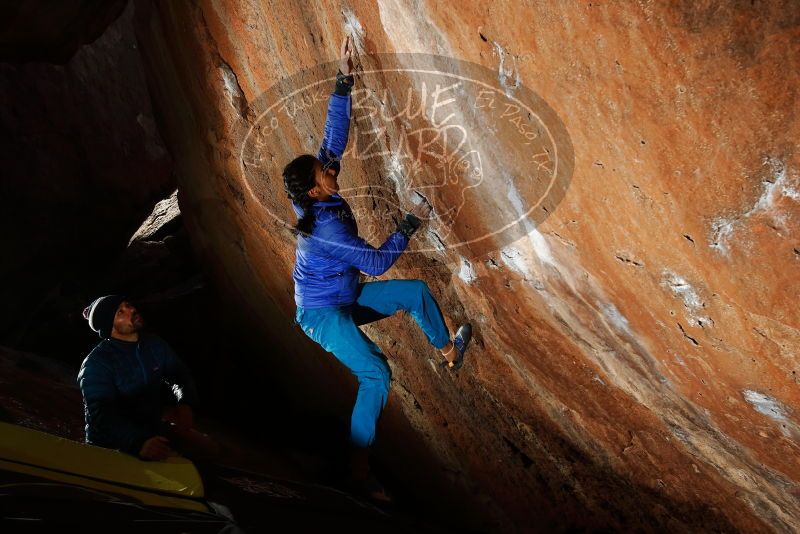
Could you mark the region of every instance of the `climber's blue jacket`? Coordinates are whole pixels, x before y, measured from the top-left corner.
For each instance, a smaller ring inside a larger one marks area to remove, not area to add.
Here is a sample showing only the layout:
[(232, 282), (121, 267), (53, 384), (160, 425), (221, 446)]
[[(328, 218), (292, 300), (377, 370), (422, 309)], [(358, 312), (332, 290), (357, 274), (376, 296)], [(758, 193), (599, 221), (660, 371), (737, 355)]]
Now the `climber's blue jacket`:
[[(313, 206), (316, 222), (310, 236), (298, 234), (295, 265), (293, 273), (296, 305), (305, 308), (315, 308), (353, 304), (356, 299), (356, 291), (359, 280), (359, 271), (377, 276), (389, 269), (407, 247), (409, 239), (402, 231), (393, 232), (380, 248), (376, 249), (359, 236), (356, 222), (346, 201), (335, 193), (328, 202), (317, 201)], [(327, 117), (322, 144), (317, 157), (323, 165), (340, 171), (340, 161), (347, 145), (350, 122), (351, 96), (332, 93), (329, 100)], [(298, 219), (304, 214), (302, 208), (293, 201), (293, 206)]]
[(86, 442), (100, 446), (122, 450), (137, 456), (144, 441), (158, 434), (162, 413), (166, 407), (177, 402), (196, 404), (197, 394), (189, 371), (164, 340), (154, 335), (142, 334), (138, 342), (129, 342), (107, 337), (95, 347), (83, 361), (78, 377), (78, 381), (84, 400)]

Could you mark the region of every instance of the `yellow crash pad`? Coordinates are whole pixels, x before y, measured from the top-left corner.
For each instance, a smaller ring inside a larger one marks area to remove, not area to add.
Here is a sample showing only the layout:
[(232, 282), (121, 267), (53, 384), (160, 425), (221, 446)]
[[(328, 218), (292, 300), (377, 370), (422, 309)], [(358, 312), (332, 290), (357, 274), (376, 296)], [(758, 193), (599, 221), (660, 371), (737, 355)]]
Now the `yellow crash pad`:
[[(97, 487), (98, 483), (107, 489), (109, 485), (121, 487), (114, 490), (120, 493), (128, 493), (140, 499), (142, 492), (155, 492), (166, 497), (177, 497), (202, 498), (204, 494), (203, 484), (199, 474), (191, 461), (180, 457), (172, 457), (162, 462), (146, 462), (124, 453), (70, 440), (0, 421), (0, 460), (3, 468), (43, 476), (90, 487)], [(169, 506), (175, 499), (168, 499), (162, 504)], [(148, 498), (152, 505), (153, 498)]]

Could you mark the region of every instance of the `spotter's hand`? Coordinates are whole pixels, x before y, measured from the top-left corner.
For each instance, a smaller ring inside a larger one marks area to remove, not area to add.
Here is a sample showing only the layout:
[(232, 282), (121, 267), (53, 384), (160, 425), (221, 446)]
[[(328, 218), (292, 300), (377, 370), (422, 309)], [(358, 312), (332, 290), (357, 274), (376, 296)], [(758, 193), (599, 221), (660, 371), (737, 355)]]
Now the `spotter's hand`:
[(153, 461), (161, 461), (175, 454), (169, 445), (168, 439), (162, 436), (153, 436), (144, 442), (138, 455), (143, 459)]

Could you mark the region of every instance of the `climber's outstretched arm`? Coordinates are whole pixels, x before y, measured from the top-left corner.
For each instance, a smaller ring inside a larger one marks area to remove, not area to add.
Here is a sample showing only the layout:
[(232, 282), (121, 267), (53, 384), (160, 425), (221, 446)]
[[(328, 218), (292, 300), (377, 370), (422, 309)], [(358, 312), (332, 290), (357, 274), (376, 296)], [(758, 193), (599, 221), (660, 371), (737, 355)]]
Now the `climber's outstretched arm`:
[(350, 41), (349, 36), (342, 41), (341, 56), (335, 90), (329, 99), (328, 108), (322, 143), (317, 157), (325, 167), (334, 169), (338, 176), (340, 169), (340, 160), (347, 146), (350, 122), (351, 104), (350, 92), (354, 83), (354, 79), (351, 73), (352, 67)]

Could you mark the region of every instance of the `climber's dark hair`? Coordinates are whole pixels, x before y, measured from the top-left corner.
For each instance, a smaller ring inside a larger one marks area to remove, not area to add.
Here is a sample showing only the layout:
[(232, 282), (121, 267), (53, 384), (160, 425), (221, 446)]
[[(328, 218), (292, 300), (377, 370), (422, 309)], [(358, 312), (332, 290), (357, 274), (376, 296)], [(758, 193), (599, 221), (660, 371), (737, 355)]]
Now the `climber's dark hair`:
[(309, 190), (315, 186), (314, 166), (319, 161), (313, 155), (305, 154), (296, 158), (286, 165), (283, 170), (284, 188), (289, 198), (298, 204), (305, 211), (292, 232), (296, 235), (300, 233), (310, 235), (313, 229), (315, 217), (312, 208), (316, 200), (308, 195)]

